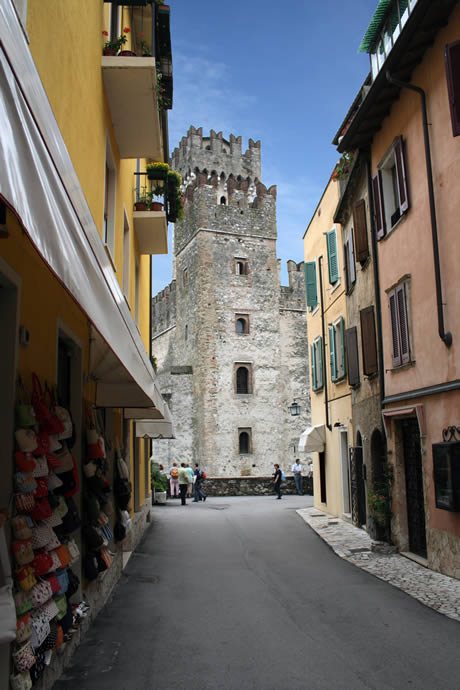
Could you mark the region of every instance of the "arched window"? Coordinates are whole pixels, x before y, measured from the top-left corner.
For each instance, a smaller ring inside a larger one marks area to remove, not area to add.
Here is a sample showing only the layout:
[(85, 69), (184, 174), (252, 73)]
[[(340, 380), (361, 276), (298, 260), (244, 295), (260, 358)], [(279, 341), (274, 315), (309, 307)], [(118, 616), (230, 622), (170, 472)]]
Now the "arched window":
[(245, 431), (244, 431), (240, 433), (239, 438), (239, 453), (242, 454), (248, 454), (249, 452), (249, 434)]
[(243, 366), (239, 366), (236, 372), (236, 392), (239, 394), (245, 394), (249, 393), (249, 373), (247, 367)]
[(235, 330), (237, 334), (249, 334), (249, 319), (248, 315), (244, 314), (237, 314), (235, 324)]
[(236, 332), (240, 334), (241, 334), (245, 333), (245, 329), (246, 323), (244, 319), (243, 318), (239, 318), (236, 322)]
[(222, 196), (220, 200), (220, 204), (222, 205), (226, 205), (226, 200), (225, 196)]
[(236, 264), (236, 271), (237, 275), (244, 275), (244, 271), (245, 265), (244, 267), (244, 262), (240, 261), (237, 261)]

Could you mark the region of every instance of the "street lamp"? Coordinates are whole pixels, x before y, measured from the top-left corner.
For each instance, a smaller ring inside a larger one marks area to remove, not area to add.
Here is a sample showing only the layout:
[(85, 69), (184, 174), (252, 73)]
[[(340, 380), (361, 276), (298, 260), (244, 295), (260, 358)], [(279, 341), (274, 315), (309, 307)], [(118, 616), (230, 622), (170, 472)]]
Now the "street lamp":
[(300, 414), (300, 410), (301, 410), (300, 406), (296, 403), (295, 398), (292, 404), (288, 406), (291, 416), (299, 416)]

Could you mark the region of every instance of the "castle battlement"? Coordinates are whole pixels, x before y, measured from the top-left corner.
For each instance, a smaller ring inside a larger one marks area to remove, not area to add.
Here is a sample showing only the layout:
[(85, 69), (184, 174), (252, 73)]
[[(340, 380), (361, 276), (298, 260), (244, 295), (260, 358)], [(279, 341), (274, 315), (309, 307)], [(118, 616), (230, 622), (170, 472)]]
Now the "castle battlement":
[(186, 136), (182, 137), (180, 144), (174, 150), (171, 156), (170, 164), (173, 169), (178, 171), (185, 180), (191, 173), (204, 172), (210, 176), (214, 175), (220, 178), (222, 175), (226, 178), (231, 174), (235, 176), (249, 177), (253, 180), (259, 181), (261, 177), (261, 150), (260, 141), (248, 140), (248, 148), (243, 154), (242, 149), (242, 137), (230, 134), (229, 139), (225, 139), (222, 132), (211, 130), (209, 137), (203, 137), (203, 129), (190, 126)]
[(175, 325), (176, 321), (176, 281), (174, 280), (160, 292), (152, 298), (151, 304), (152, 314), (152, 337), (154, 337)]

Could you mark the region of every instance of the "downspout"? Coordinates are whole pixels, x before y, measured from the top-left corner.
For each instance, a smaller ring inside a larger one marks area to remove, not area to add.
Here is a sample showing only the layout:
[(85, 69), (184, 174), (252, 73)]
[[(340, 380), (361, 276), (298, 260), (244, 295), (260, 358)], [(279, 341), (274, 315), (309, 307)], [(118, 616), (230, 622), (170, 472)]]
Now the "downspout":
[(324, 385), (325, 405), (326, 423), (326, 427), (332, 432), (332, 426), (329, 421), (328, 397), (327, 378), (327, 372), (325, 352), (325, 328), (324, 311), (323, 292), (322, 269), (322, 262), (323, 256), (321, 255), (318, 260), (319, 266), (320, 291), (321, 305), (322, 338), (322, 357), (324, 368)]
[(444, 322), (441, 277), (438, 238), (435, 204), (433, 179), (429, 138), (426, 105), (426, 97), (423, 89), (414, 85), (403, 82), (396, 79), (387, 70), (386, 77), (389, 82), (400, 88), (406, 88), (420, 94), (421, 102), (422, 119), (424, 138), (427, 177), (430, 209), (435, 275), (438, 321), (438, 332), (440, 337), (448, 349), (451, 345), (453, 340), (451, 332), (445, 331)]
[(375, 229), (374, 204), (372, 190), (372, 177), (370, 156), (368, 154), (366, 158), (368, 196), (370, 207), (371, 240), (372, 248), (372, 257), (374, 284), (376, 307), (377, 334), (378, 348), (378, 361), (381, 404), (383, 408), (383, 401), (385, 397), (385, 377), (383, 351), (382, 328), (382, 312), (380, 290), (380, 283), (378, 265), (378, 246)]

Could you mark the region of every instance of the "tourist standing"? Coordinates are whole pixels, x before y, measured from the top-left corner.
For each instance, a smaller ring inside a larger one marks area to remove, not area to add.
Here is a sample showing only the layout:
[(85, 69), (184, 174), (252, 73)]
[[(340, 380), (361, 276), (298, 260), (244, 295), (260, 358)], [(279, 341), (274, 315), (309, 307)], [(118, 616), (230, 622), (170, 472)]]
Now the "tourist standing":
[(277, 494), (277, 499), (281, 499), (281, 486), (282, 476), (279, 464), (274, 464), (275, 471), (273, 476), (274, 482), (274, 489)]
[(295, 484), (298, 495), (303, 495), (303, 485), (302, 466), (299, 459), (296, 459), (294, 464), (292, 466), (292, 471), (294, 475)]
[(204, 473), (200, 469), (198, 463), (195, 463), (195, 468), (194, 473), (195, 477), (194, 492), (194, 503), (202, 500), (204, 501), (206, 500), (206, 496), (202, 489), (202, 485), (204, 477)]
[(181, 500), (181, 505), (186, 505), (186, 500), (187, 488), (189, 484), (189, 478), (187, 470), (186, 463), (182, 462), (179, 471), (179, 488)]
[(188, 476), (189, 482), (187, 486), (187, 497), (191, 498), (192, 496), (193, 491), (194, 473), (189, 463), (185, 464)]
[(177, 462), (173, 462), (173, 466), (171, 468), (169, 472), (170, 480), (170, 495), (172, 499), (175, 496), (179, 496), (179, 470)]

